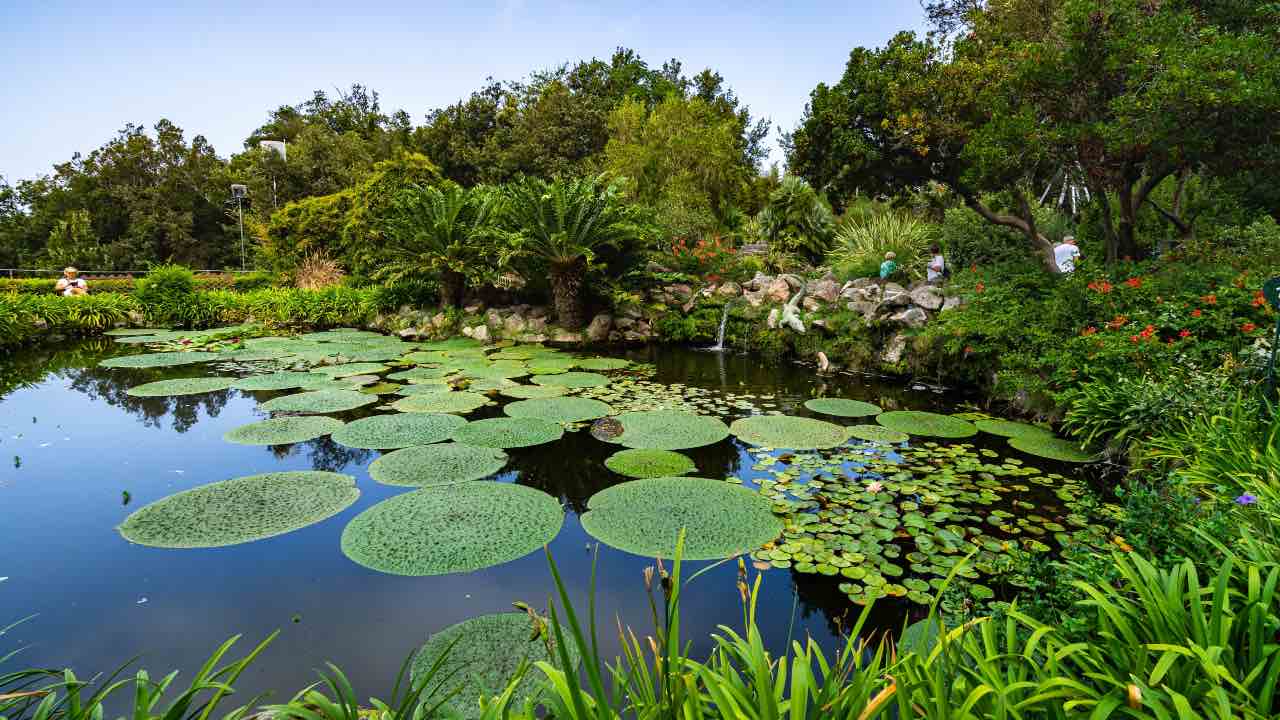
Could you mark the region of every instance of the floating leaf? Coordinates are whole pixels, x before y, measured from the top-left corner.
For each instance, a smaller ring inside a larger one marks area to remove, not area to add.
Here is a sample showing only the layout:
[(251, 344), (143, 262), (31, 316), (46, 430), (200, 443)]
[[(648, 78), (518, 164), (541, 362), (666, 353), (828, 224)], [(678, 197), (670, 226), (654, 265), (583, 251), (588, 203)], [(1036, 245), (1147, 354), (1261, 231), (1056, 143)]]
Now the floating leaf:
[(564, 396), (569, 392), (569, 388), (552, 385), (514, 385), (498, 389), (500, 394), (507, 397), (519, 399), (538, 399)]
[(504, 406), (503, 410), (509, 417), (524, 418), (535, 418), (560, 423), (574, 423), (597, 419), (609, 415), (613, 409), (608, 404), (594, 399), (574, 397), (557, 397), (553, 398), (532, 399), (513, 402)]
[(262, 404), (259, 408), (268, 412), (286, 412), (312, 414), (324, 414), (347, 411), (377, 402), (377, 397), (350, 390), (318, 390), (279, 397)]
[(851, 437), (871, 442), (897, 443), (909, 441), (909, 434), (877, 425), (860, 424), (847, 427), (847, 429)]
[(425, 413), (405, 413), (392, 415), (378, 415), (356, 420), (346, 425), (340, 430), (333, 433), (332, 439), (339, 444), (349, 447), (368, 449), (391, 449), (436, 443), (448, 439), (453, 432), (467, 424), (466, 420), (456, 415)]
[(682, 411), (666, 410), (656, 410), (625, 413), (617, 417), (623, 432), (615, 438), (615, 442), (631, 448), (676, 450), (694, 448), (717, 443), (729, 435), (729, 428), (718, 419)]
[(171, 352), (149, 353), (117, 357), (104, 360), (98, 363), (98, 367), (111, 368), (153, 368), (177, 366), (207, 362), (219, 359), (219, 354), (199, 351), (189, 352)]
[(839, 398), (815, 398), (805, 402), (804, 406), (811, 411), (828, 415), (853, 418), (866, 417), (876, 415), (882, 412), (882, 408), (871, 403), (856, 400)]
[(731, 433), (745, 442), (761, 446), (799, 450), (830, 448), (844, 444), (850, 438), (847, 428), (824, 421), (808, 418), (777, 415), (760, 415), (735, 420), (729, 428)]
[(335, 379), (358, 375), (376, 374), (384, 372), (387, 368), (384, 364), (368, 362), (356, 362), (322, 367), (311, 369), (312, 373), (326, 376)]
[(314, 416), (286, 416), (240, 426), (225, 433), (222, 439), (233, 443), (251, 445), (274, 445), (295, 443), (314, 439), (328, 435), (342, 428), (344, 423), (334, 418)]
[(557, 499), (539, 490), (520, 485), (492, 482), (472, 482), (426, 488), (393, 497), (377, 504), (356, 516), (344, 530), (340, 541), (343, 552), (356, 563), (384, 573), (413, 576), (427, 576), (472, 571), (517, 559), (551, 542), (563, 525), (564, 513)]
[(231, 387), (236, 379), (221, 377), (197, 377), (191, 378), (163, 380), (143, 384), (128, 389), (127, 394), (134, 397), (156, 397), (190, 395), (201, 394), (225, 390)]
[(242, 477), (193, 488), (148, 504), (129, 516), (117, 529), (131, 542), (154, 547), (175, 548), (217, 547), (245, 543), (291, 532), (333, 516), (354, 503), (359, 495), (353, 476), (317, 471), (289, 471)]
[(585, 372), (566, 372), (552, 375), (538, 375), (532, 378), (532, 382), (539, 385), (551, 385), (569, 388), (601, 387), (608, 385), (610, 381), (608, 377), (597, 373)]
[(1036, 425), (1006, 420), (994, 419), (985, 419), (974, 422), (975, 426), (981, 431), (1009, 438), (1033, 436), (1037, 437), (1054, 436), (1052, 431)]
[(668, 450), (648, 449), (627, 449), (615, 453), (605, 460), (605, 466), (613, 472), (630, 477), (637, 478), (671, 477), (683, 475), (697, 470), (695, 463), (685, 455)]
[(753, 490), (711, 479), (691, 477), (641, 479), (623, 483), (598, 492), (588, 500), (588, 511), (581, 516), (582, 525), (589, 534), (610, 546), (639, 555), (673, 558), (679, 530), (685, 529), (684, 558), (688, 560), (709, 560), (751, 551), (777, 538), (782, 530), (782, 522), (774, 516), (767, 501)]
[(542, 419), (518, 417), (482, 419), (468, 424), (456, 430), (451, 437), (457, 442), (483, 447), (500, 448), (516, 448), (537, 445), (558, 440), (563, 436), (564, 429), (560, 424)]
[(466, 445), (455, 443), (442, 443), (422, 446), (409, 447), (384, 455), (373, 462), (369, 468), (370, 475), (375, 481), (390, 485), (419, 487), (434, 485), (444, 485), (481, 479), (491, 476), (500, 471), (508, 462), (508, 455), (499, 449)]
[(606, 371), (619, 370), (627, 367), (631, 364), (629, 360), (614, 358), (589, 358), (577, 360), (577, 366), (583, 370), (596, 371)]
[(445, 392), (420, 395), (412, 395), (398, 400), (391, 404), (392, 408), (402, 412), (455, 413), (469, 413), (490, 402), (483, 394), (468, 392)]
[(269, 391), (295, 389), (315, 382), (317, 376), (308, 372), (277, 372), (268, 374), (250, 376), (235, 381), (232, 387), (239, 390), (250, 391)]
[(1094, 460), (1094, 455), (1083, 450), (1075, 442), (1050, 436), (1025, 435), (1027, 436), (1010, 438), (1009, 444), (1016, 449), (1029, 454), (1049, 459), (1073, 463), (1086, 463)]
[(974, 436), (979, 431), (972, 423), (955, 417), (920, 411), (889, 411), (877, 416), (876, 421), (885, 427), (914, 435), (948, 438), (962, 438)]

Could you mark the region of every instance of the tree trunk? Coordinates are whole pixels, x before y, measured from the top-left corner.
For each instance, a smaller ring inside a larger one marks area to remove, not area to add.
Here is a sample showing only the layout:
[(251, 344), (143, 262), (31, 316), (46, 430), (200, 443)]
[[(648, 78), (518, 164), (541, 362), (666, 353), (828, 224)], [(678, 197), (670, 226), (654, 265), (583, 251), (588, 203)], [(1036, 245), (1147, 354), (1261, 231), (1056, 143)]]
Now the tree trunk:
[(990, 223), (1020, 231), (1026, 236), (1033, 250), (1039, 254), (1047, 270), (1055, 274), (1060, 272), (1056, 262), (1052, 242), (1037, 230), (1029, 202), (1023, 193), (1015, 191), (1023, 217), (996, 213), (982, 203), (977, 196), (958, 184), (951, 185), (967, 205)]
[(581, 293), (586, 267), (582, 257), (573, 262), (560, 265), (553, 265), (550, 269), (550, 281), (558, 323), (566, 329), (575, 330), (581, 328), (585, 324), (583, 303)]
[(461, 303), (461, 298), (465, 280), (463, 274), (450, 270), (444, 270), (440, 277), (439, 300), (442, 308), (458, 307)]
[(1114, 242), (1108, 243), (1107, 254), (1107, 263), (1113, 263), (1120, 260), (1132, 260), (1137, 258), (1136, 230), (1137, 210), (1134, 203), (1134, 190), (1132, 186), (1124, 183), (1119, 190), (1118, 197), (1120, 214), (1118, 227), (1118, 231), (1115, 235)]

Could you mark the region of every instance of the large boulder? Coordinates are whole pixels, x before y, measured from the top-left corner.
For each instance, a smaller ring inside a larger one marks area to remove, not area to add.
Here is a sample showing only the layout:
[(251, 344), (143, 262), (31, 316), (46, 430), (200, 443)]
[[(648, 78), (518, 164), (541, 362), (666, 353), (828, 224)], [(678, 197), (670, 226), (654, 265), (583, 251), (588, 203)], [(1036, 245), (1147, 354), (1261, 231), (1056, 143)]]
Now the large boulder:
[(910, 293), (900, 285), (893, 283), (886, 283), (882, 290), (881, 304), (887, 308), (904, 307), (912, 303), (912, 299)]
[(854, 301), (847, 303), (846, 308), (851, 311), (861, 314), (868, 323), (875, 318), (876, 313), (880, 306), (878, 302), (870, 301)]
[(608, 314), (602, 313), (595, 316), (590, 323), (586, 331), (587, 338), (592, 342), (598, 343), (606, 341), (613, 326), (614, 320), (612, 316)]
[(810, 296), (803, 297), (803, 299), (801, 304), (805, 311), (810, 312), (816, 312), (824, 306), (820, 299)]
[(525, 323), (525, 331), (531, 333), (542, 333), (547, 328), (547, 318), (543, 316), (528, 318)]
[(743, 288), (737, 283), (732, 281), (727, 281), (719, 286), (716, 291), (717, 294), (723, 297), (737, 297), (743, 294)]
[(925, 311), (918, 307), (911, 307), (898, 312), (889, 316), (888, 320), (891, 322), (901, 324), (911, 328), (919, 328), (928, 323), (929, 317)]
[(936, 311), (943, 307), (945, 299), (940, 289), (932, 285), (925, 284), (917, 287), (910, 291), (910, 297), (912, 302), (916, 305), (930, 311)]
[(786, 303), (791, 296), (792, 290), (791, 286), (785, 278), (779, 277), (770, 281), (764, 289), (764, 296), (767, 301), (779, 303)]
[(812, 281), (807, 284), (807, 295), (827, 303), (835, 302), (839, 298), (841, 289), (839, 284), (833, 279), (824, 279)]
[(490, 331), (488, 325), (477, 325), (471, 329), (470, 337), (482, 343), (486, 343), (490, 341), (491, 337)]
[(677, 299), (683, 302), (689, 300), (694, 294), (693, 288), (687, 284), (679, 283), (666, 286), (663, 290), (671, 297)]
[(748, 281), (744, 285), (745, 288), (753, 290), (762, 290), (773, 281), (773, 277), (757, 271), (755, 275)]
[(965, 303), (962, 297), (955, 296), (945, 297), (944, 303), (941, 308), (941, 312), (945, 312), (963, 306)]
[(503, 330), (505, 335), (512, 337), (524, 333), (527, 327), (527, 323), (524, 317), (519, 314), (513, 313), (503, 321)]
[(880, 358), (885, 364), (897, 364), (901, 361), (906, 348), (907, 340), (906, 336), (899, 332), (892, 337), (883, 349)]
[(751, 307), (760, 307), (765, 302), (765, 295), (763, 291), (756, 290), (758, 291), (752, 291), (744, 292), (743, 296)]
[(862, 302), (879, 303), (883, 295), (881, 288), (877, 285), (873, 284), (861, 285), (848, 286), (841, 292), (840, 297), (856, 302)]
[(798, 277), (792, 274), (786, 274), (778, 276), (786, 282), (792, 291), (798, 291), (806, 284)]

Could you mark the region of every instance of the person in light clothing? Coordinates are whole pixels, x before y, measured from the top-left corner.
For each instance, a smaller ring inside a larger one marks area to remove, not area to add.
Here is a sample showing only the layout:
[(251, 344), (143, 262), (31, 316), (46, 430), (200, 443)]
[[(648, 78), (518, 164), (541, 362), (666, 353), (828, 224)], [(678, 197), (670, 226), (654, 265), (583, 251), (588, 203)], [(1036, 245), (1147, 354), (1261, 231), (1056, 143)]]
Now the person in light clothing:
[(926, 280), (930, 283), (941, 283), (946, 274), (946, 264), (939, 245), (935, 244), (930, 246), (930, 252), (931, 258), (927, 269)]
[(78, 272), (76, 268), (72, 267), (66, 267), (63, 272), (64, 277), (60, 279), (55, 286), (55, 291), (64, 296), (68, 297), (88, 294), (88, 287), (86, 281), (78, 277)]
[(1080, 251), (1073, 236), (1065, 236), (1060, 244), (1055, 246), (1053, 250), (1057, 267), (1060, 272), (1065, 274), (1073, 272), (1075, 268), (1075, 262), (1080, 256)]

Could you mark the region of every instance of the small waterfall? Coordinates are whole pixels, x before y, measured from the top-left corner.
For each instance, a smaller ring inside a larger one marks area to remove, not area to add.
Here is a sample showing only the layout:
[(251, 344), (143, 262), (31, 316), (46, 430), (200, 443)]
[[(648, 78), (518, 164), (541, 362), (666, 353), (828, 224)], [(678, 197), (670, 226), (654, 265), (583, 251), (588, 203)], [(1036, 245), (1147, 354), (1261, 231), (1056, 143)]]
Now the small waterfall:
[(724, 345), (725, 335), (728, 317), (734, 300), (729, 300), (724, 306), (722, 317), (719, 325), (716, 345), (712, 346), (709, 350), (716, 351), (722, 351), (726, 349)]

